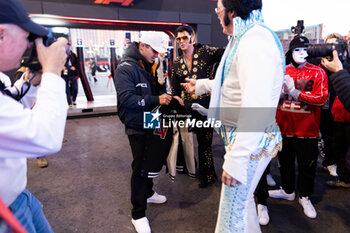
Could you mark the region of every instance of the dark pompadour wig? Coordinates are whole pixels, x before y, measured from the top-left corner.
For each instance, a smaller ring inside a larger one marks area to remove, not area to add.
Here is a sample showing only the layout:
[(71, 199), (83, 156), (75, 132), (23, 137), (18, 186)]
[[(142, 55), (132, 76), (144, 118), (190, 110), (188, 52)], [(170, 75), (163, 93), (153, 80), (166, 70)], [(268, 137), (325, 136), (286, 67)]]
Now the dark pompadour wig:
[(189, 33), (190, 36), (191, 34), (191, 37), (194, 33), (194, 31), (192, 27), (188, 25), (182, 25), (178, 27), (175, 31), (175, 38), (179, 32), (183, 32), (185, 31)]
[[(247, 19), (251, 11), (262, 8), (262, 0), (221, 0), (225, 9), (225, 18), (228, 17), (227, 14), (228, 13), (234, 11), (236, 12), (237, 16), (241, 17), (243, 20)], [(223, 20), (225, 20), (225, 25), (226, 23), (226, 19)], [(226, 25), (227, 26), (229, 23)]]

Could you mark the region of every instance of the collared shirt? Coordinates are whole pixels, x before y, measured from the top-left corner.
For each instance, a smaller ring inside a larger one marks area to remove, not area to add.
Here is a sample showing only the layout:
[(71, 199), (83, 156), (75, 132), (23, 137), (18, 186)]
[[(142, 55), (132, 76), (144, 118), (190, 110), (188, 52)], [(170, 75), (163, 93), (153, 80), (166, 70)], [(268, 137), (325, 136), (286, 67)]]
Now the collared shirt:
[(41, 86), (38, 91), (36, 103), (32, 110), (25, 107), (20, 103), (11, 98), (0, 93), (0, 184), (0, 196), (8, 207), (25, 188), (27, 180), (26, 175), (26, 158), (33, 158), (57, 152), (61, 148), (67, 112), (67, 104), (65, 92), (65, 83), (60, 77), (52, 73), (44, 73), (41, 82)]

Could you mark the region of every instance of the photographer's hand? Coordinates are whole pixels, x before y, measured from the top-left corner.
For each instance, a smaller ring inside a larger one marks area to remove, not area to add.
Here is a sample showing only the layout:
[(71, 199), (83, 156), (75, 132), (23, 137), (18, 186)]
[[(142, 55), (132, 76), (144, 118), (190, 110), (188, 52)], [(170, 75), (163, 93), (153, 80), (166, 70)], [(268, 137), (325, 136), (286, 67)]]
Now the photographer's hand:
[(324, 58), (323, 57), (321, 62), (324, 67), (330, 71), (334, 73), (339, 71), (343, 69), (343, 66), (340, 60), (339, 59), (338, 54), (336, 50), (333, 50), (333, 59), (332, 61), (328, 61), (328, 59)]
[(50, 72), (51, 72), (59, 76), (61, 75), (61, 70), (64, 65), (66, 61), (67, 56), (65, 46), (66, 46), (68, 42), (65, 38), (62, 37), (57, 39), (58, 40), (48, 47), (45, 47), (43, 43), (42, 38), (37, 38), (35, 41), (39, 61), (42, 66), (43, 73)]

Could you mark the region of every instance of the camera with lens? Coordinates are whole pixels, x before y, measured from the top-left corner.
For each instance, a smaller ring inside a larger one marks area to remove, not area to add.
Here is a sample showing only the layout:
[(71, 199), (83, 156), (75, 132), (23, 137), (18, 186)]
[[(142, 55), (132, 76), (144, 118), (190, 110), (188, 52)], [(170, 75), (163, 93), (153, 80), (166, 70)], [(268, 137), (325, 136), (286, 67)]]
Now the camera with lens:
[[(346, 58), (346, 56), (349, 56), (348, 51), (348, 45), (346, 41), (341, 39), (340, 39), (336, 41), (338, 42), (337, 43), (327, 44), (312, 44), (307, 46), (308, 59), (312, 58), (325, 57), (330, 56), (333, 60), (333, 50), (335, 50), (338, 52), (339, 58), (343, 62)], [(298, 36), (300, 36), (304, 31), (304, 21), (302, 20), (298, 20), (296, 26), (292, 26), (290, 31)]]
[(325, 57), (329, 56), (333, 58), (333, 50), (336, 50), (338, 53), (339, 59), (342, 61), (344, 61), (347, 54), (347, 50), (348, 46), (345, 40), (338, 40), (337, 43), (325, 44), (317, 44), (309, 45), (307, 48), (308, 58), (321, 57)]
[[(21, 61), (21, 66), (24, 66), (29, 68), (33, 73), (38, 71), (42, 69), (42, 67), (38, 59), (37, 55), (36, 46), (34, 42), (34, 40), (37, 38), (32, 37), (34, 38), (29, 38), (29, 41), (33, 42), (33, 46), (27, 49), (24, 54)], [(46, 36), (44, 37), (43, 38), (43, 42), (44, 46), (48, 47), (57, 40), (56, 39), (56, 38), (50, 36)]]

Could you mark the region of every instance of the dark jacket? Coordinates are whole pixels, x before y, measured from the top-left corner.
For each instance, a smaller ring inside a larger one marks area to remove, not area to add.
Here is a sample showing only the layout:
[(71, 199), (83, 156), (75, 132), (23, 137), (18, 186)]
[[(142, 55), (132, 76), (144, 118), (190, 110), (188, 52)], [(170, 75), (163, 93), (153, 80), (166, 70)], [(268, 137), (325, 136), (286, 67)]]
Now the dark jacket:
[(117, 93), (117, 105), (119, 118), (124, 123), (127, 128), (138, 129), (143, 130), (143, 111), (152, 111), (159, 103), (159, 99), (160, 91), (156, 81), (155, 83), (156, 77), (152, 73), (152, 64), (148, 63), (139, 52), (138, 47), (138, 43), (133, 42), (125, 52), (124, 58), (120, 62), (117, 67), (114, 79), (115, 86)]
[(74, 66), (75, 68), (74, 72), (73, 70), (72, 72), (71, 70), (72, 76), (78, 76), (79, 74), (79, 61), (77, 56), (74, 52), (70, 51), (70, 53), (68, 57), (69, 58), (71, 62), (71, 66)]
[(348, 71), (344, 69), (340, 71), (332, 74), (330, 77), (331, 80), (333, 84), (336, 94), (341, 102), (344, 106), (346, 110), (350, 112), (350, 75)]

